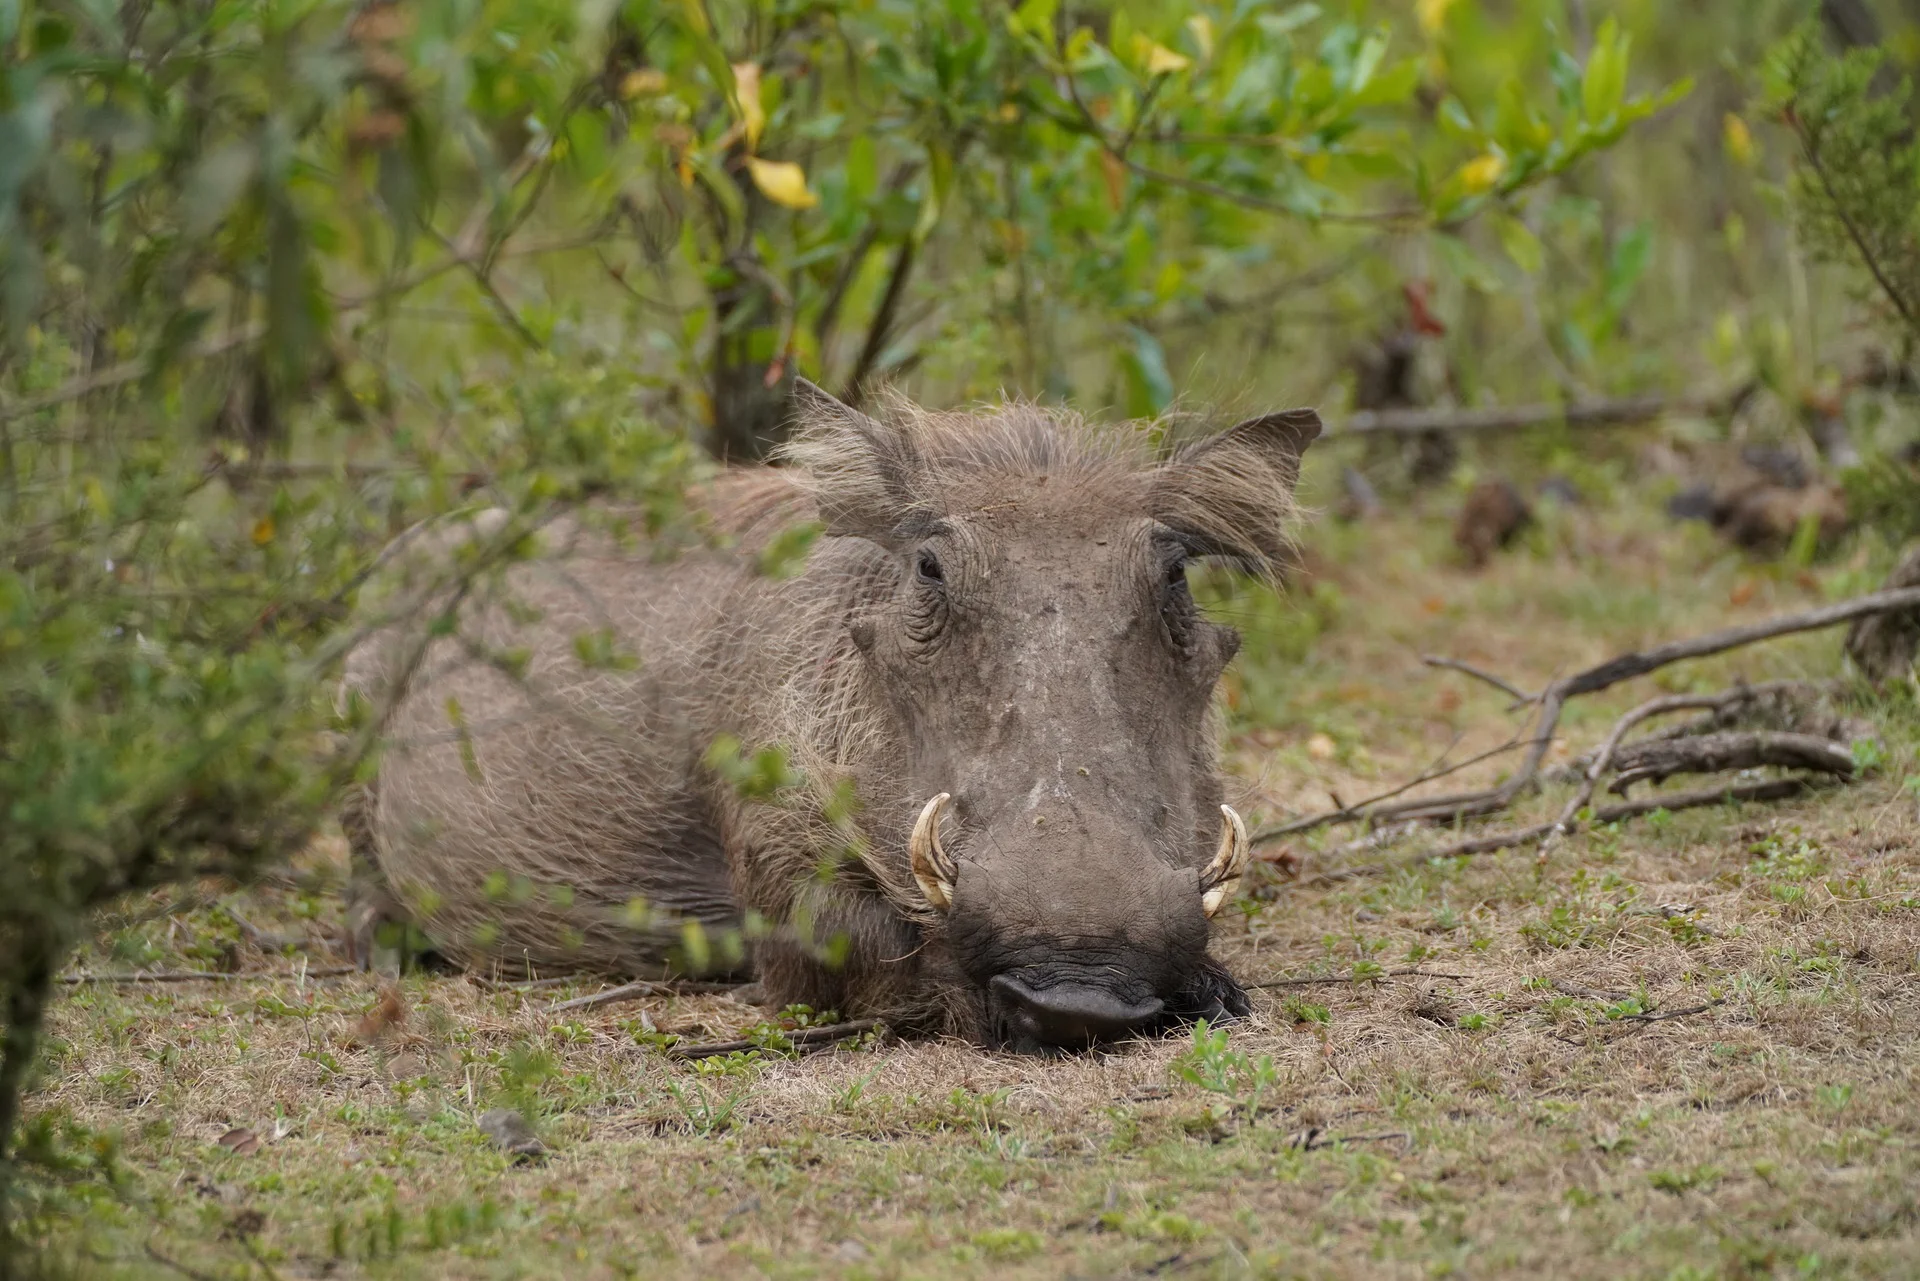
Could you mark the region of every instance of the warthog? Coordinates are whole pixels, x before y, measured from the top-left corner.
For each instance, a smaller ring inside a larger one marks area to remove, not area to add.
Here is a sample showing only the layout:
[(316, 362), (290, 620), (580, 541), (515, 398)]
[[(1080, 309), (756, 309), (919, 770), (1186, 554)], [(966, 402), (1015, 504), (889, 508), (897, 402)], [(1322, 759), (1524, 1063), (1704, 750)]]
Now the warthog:
[[(982, 413), (930, 413), (897, 401), (873, 419), (803, 383), (788, 466), (725, 473), (702, 502), (730, 543), (652, 557), (575, 526), (547, 532), (548, 552), (507, 575), (512, 602), (466, 604), (462, 639), (433, 641), (392, 715), (393, 745), (347, 819), (350, 838), (440, 950), (464, 961), (660, 973), (677, 942), (681, 964), (736, 926), (767, 997), (1016, 1048), (1083, 1045), (1176, 1020), (1245, 1014), (1246, 994), (1208, 951), (1209, 918), (1229, 899), (1250, 855), (1247, 834), (1216, 773), (1214, 690), (1240, 639), (1196, 610), (1186, 572), (1202, 559), (1268, 572), (1286, 551), (1301, 453), (1320, 431), (1313, 411), (1270, 413), (1167, 453), (1140, 427), (1102, 431), (1068, 415), (1022, 404)], [(782, 748), (805, 783), (745, 794), (711, 748), (723, 736)], [(809, 517), (825, 525), (797, 574), (761, 573), (760, 548)], [(390, 686), (401, 627), (353, 655), (347, 682), (376, 698)], [(639, 663), (581, 663), (581, 635), (609, 635)], [(483, 659), (520, 646), (522, 672)]]

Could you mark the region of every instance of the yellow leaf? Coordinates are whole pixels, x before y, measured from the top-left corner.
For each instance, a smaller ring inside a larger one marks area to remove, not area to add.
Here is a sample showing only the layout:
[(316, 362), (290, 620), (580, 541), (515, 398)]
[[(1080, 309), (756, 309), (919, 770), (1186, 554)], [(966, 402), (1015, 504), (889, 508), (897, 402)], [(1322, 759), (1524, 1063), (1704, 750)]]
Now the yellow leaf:
[(1756, 157), (1755, 145), (1749, 128), (1739, 115), (1729, 112), (1724, 119), (1724, 144), (1729, 157), (1743, 167), (1752, 167)]
[(1478, 194), (1491, 189), (1503, 178), (1507, 170), (1507, 159), (1498, 152), (1488, 152), (1463, 165), (1458, 173), (1458, 179), (1463, 189), (1470, 194)]
[(1010, 101), (1002, 104), (998, 110), (997, 116), (1001, 122), (1010, 124), (1018, 121), (1021, 116), (1020, 107), (1015, 103)]
[(1147, 72), (1151, 75), (1169, 74), (1186, 69), (1191, 61), (1184, 56), (1155, 42), (1143, 33), (1136, 35), (1134, 43), (1135, 54), (1145, 65)]
[(271, 516), (263, 516), (254, 525), (251, 532), (251, 539), (256, 546), (264, 546), (272, 541), (276, 535), (276, 529), (275, 524)]
[(668, 84), (666, 76), (656, 68), (642, 68), (627, 73), (621, 81), (619, 92), (623, 99), (630, 100), (644, 96), (655, 96), (665, 91)]
[(1444, 26), (1448, 12), (1454, 4), (1454, 0), (1416, 0), (1415, 10), (1418, 23), (1423, 31), (1430, 37), (1437, 35)]
[(748, 157), (746, 162), (755, 185), (770, 200), (785, 207), (797, 209), (811, 208), (818, 203), (818, 196), (807, 187), (806, 176), (800, 165), (789, 162), (774, 162)]
[(755, 62), (734, 64), (735, 89), (748, 148), (756, 149), (766, 120), (761, 100), (761, 69)]
[(1193, 36), (1196, 45), (1203, 59), (1211, 59), (1214, 47), (1214, 37), (1213, 28), (1210, 18), (1203, 14), (1196, 14), (1187, 19), (1186, 26)]

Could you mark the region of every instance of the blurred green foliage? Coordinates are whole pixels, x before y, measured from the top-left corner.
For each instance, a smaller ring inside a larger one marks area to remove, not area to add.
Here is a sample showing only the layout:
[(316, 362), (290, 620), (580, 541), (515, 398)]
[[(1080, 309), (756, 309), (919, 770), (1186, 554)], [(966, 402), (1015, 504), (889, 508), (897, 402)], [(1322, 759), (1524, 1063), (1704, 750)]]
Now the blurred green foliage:
[[(1808, 249), (1823, 260), (1848, 266), (1861, 282), (1872, 314), (1898, 351), (1898, 367), (1905, 370), (1920, 334), (1920, 141), (1915, 141), (1913, 81), (1905, 75), (1887, 81), (1888, 52), (1877, 46), (1832, 53), (1824, 45), (1818, 28), (1809, 22), (1780, 44), (1768, 61), (1766, 79), (1769, 100), (1793, 134), (1798, 152), (1791, 186), (1793, 205)], [(1873, 453), (1844, 477), (1853, 516), (1897, 542), (1920, 535), (1920, 447), (1908, 445), (1905, 458)]]

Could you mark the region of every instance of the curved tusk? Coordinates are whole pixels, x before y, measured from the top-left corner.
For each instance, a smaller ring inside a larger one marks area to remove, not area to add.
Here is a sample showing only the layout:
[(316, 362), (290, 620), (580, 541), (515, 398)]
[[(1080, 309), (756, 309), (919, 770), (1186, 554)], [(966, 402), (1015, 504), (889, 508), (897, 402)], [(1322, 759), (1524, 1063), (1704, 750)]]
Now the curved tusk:
[(950, 794), (943, 792), (932, 797), (923, 808), (916, 822), (910, 839), (909, 850), (913, 874), (928, 902), (937, 909), (946, 912), (951, 906), (957, 872), (941, 845), (939, 835), (939, 821), (942, 809), (950, 799)]
[(1245, 871), (1250, 857), (1250, 842), (1244, 822), (1231, 807), (1223, 804), (1220, 808), (1223, 818), (1223, 830), (1217, 851), (1213, 859), (1201, 873), (1200, 882), (1203, 893), (1203, 910), (1210, 919), (1232, 894)]

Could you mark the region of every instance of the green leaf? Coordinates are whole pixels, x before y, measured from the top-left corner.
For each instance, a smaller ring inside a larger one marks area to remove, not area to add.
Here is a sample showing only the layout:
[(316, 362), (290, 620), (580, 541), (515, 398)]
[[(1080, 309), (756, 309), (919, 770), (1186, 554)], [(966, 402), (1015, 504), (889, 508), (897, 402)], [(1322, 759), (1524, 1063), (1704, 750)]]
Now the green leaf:
[(862, 133), (850, 143), (844, 171), (849, 199), (856, 205), (865, 204), (878, 188), (878, 169), (877, 148), (870, 134)]
[(1269, 37), (1281, 37), (1319, 18), (1322, 13), (1321, 7), (1314, 3), (1298, 3), (1278, 14), (1262, 14), (1257, 19), (1259, 26)]
[(1140, 327), (1131, 327), (1133, 342), (1131, 350), (1122, 350), (1121, 359), (1126, 376), (1127, 392), (1127, 413), (1134, 418), (1150, 418), (1162, 413), (1173, 400), (1173, 386), (1162, 346), (1154, 335)]
[(1616, 243), (1609, 258), (1605, 284), (1605, 299), (1608, 310), (1617, 314), (1629, 301), (1650, 260), (1652, 244), (1650, 230), (1644, 223), (1628, 229)]
[(1624, 94), (1630, 36), (1620, 31), (1617, 19), (1610, 15), (1601, 24), (1582, 80), (1582, 112), (1589, 124), (1597, 125), (1606, 121), (1618, 111)]
[(1507, 255), (1522, 271), (1530, 275), (1539, 273), (1544, 265), (1543, 246), (1529, 227), (1518, 218), (1503, 214), (1494, 219), (1496, 232)]
[(1357, 95), (1366, 89), (1386, 52), (1388, 41), (1386, 33), (1376, 31), (1366, 38), (1355, 57), (1347, 87), (1347, 93)]

